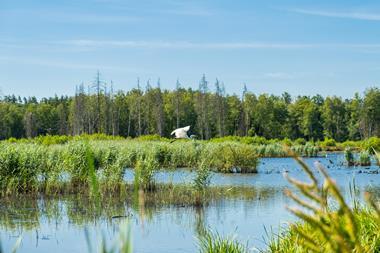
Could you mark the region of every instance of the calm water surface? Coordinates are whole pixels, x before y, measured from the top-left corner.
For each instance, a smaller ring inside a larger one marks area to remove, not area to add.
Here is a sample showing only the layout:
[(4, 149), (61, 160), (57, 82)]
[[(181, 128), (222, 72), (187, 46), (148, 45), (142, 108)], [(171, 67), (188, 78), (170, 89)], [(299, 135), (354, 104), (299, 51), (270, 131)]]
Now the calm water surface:
[[(306, 179), (302, 171), (293, 159), (287, 158), (268, 158), (260, 160), (259, 173), (246, 175), (236, 174), (213, 174), (212, 185), (219, 186), (251, 186), (262, 193), (253, 198), (247, 199), (238, 197), (234, 198), (221, 198), (213, 201), (208, 205), (202, 208), (174, 206), (148, 206), (142, 211), (135, 208), (132, 204), (122, 199), (105, 201), (107, 207), (98, 210), (79, 197), (71, 196), (53, 199), (40, 198), (36, 199), (21, 197), (17, 199), (8, 200), (2, 199), (0, 203), (0, 236), (5, 252), (9, 252), (19, 236), (23, 238), (22, 243), (18, 251), (27, 253), (40, 252), (89, 252), (85, 237), (86, 229), (95, 248), (103, 237), (109, 246), (117, 238), (120, 219), (111, 219), (115, 215), (129, 215), (130, 224), (133, 235), (133, 247), (136, 252), (156, 252), (160, 253), (181, 252), (198, 252), (197, 235), (202, 228), (209, 228), (223, 235), (234, 235), (240, 240), (252, 247), (265, 248), (266, 230), (278, 231), (279, 227), (286, 227), (287, 222), (296, 220), (285, 210), (284, 205), (293, 205), (284, 195), (283, 190), (289, 186), (282, 174), (287, 172), (290, 176), (300, 179)], [(343, 156), (338, 154), (330, 154), (325, 158), (304, 159), (312, 166), (315, 161), (319, 161), (327, 167), (329, 173), (346, 193), (350, 182), (354, 181), (360, 190), (380, 191), (380, 174), (376, 174), (379, 170), (378, 166), (366, 167), (354, 167), (348, 168), (343, 165)], [(161, 171), (156, 176), (156, 181), (164, 183), (177, 183), (190, 182), (194, 174), (188, 168), (174, 171)], [(125, 179), (129, 181), (133, 180), (133, 172), (128, 169)]]

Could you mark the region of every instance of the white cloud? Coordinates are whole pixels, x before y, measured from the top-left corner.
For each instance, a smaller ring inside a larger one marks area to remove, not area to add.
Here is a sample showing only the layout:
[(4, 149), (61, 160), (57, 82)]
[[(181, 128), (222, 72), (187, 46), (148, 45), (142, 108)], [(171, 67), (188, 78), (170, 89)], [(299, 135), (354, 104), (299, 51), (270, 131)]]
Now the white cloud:
[(73, 40), (67, 40), (52, 42), (52, 44), (65, 45), (65, 46), (89, 48), (98, 48), (102, 47), (107, 48), (140, 48), (163, 49), (216, 49), (214, 50), (223, 49), (286, 49), (331, 48), (344, 48), (359, 49), (376, 50), (380, 49), (380, 44), (369, 44), (331, 43), (275, 43), (253, 42), (204, 42), (176, 41), (162, 41), (116, 40), (102, 40), (80, 39)]
[(188, 49), (256, 49), (254, 48), (261, 49), (267, 48), (278, 49), (288, 49), (311, 48), (318, 47), (318, 44), (296, 44), (276, 43), (242, 42), (229, 42), (207, 43), (200, 43), (185, 41), (146, 41), (124, 40), (80, 40), (67, 40), (58, 42), (56, 43), (69, 46), (88, 47), (108, 47), (131, 48), (161, 48)]
[(342, 18), (352, 19), (363, 20), (376, 21), (380, 21), (380, 14), (378, 13), (361, 12), (355, 11), (344, 11), (346, 12), (336, 11), (317, 10), (307, 9), (290, 9), (290, 11), (303, 14), (321, 16), (329, 17)]
[(39, 49), (45, 51), (92, 51), (98, 49), (129, 49), (127, 48), (136, 49), (184, 49), (207, 50), (238, 50), (261, 49), (295, 50), (298, 49), (335, 49), (340, 50), (353, 49), (368, 52), (378, 52), (380, 49), (380, 43), (376, 44), (358, 43), (359, 44), (347, 43), (304, 43), (258, 42), (202, 42), (180, 41), (145, 40), (104, 40), (82, 39), (71, 39), (73, 40), (47, 41), (27, 41), (5, 40), (0, 40), (0, 49), (12, 48), (17, 49), (25, 49), (34, 50)]
[(298, 76), (294, 73), (278, 72), (268, 72), (270, 73), (265, 73), (264, 76), (265, 79), (269, 79), (284, 80), (289, 80), (294, 79)]

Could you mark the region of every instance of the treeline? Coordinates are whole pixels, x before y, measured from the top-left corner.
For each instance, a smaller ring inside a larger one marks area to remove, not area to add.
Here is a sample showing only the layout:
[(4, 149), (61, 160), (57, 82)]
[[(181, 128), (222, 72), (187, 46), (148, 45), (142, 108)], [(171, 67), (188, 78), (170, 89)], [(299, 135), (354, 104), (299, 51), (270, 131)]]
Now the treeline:
[(244, 136), (262, 136), (266, 138), (320, 140), (326, 138), (332, 138), (340, 142), (347, 140), (358, 140), (380, 135), (380, 89), (375, 87), (366, 90), (362, 97), (357, 93), (350, 100), (335, 96), (323, 97), (319, 95), (291, 97), (287, 92), (279, 96), (265, 94), (257, 95), (244, 88), (241, 95), (226, 94), (223, 83), (217, 80), (212, 86), (203, 75), (198, 89), (184, 88), (177, 82), (175, 90), (164, 90), (160, 88), (160, 80), (153, 86), (148, 82), (143, 89), (139, 81), (133, 90), (113, 92), (112, 86), (101, 81), (98, 73), (93, 85), (86, 87), (82, 84), (76, 87), (75, 96), (67, 96), (44, 98), (38, 101), (35, 97), (23, 98), (12, 95), (2, 97), (0, 104), (0, 139), (6, 139), (12, 137), (18, 138), (42, 135), (71, 135), (100, 133), (133, 137), (149, 134), (168, 136), (174, 128), (191, 125), (193, 133), (201, 139), (231, 135)]

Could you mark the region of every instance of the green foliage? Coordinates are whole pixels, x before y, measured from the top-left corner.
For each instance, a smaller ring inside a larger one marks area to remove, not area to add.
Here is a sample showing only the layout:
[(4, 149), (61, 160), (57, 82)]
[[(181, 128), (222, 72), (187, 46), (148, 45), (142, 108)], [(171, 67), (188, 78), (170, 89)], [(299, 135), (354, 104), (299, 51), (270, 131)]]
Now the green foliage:
[(195, 190), (201, 192), (201, 191), (205, 191), (210, 184), (211, 177), (210, 164), (209, 160), (208, 159), (204, 159), (199, 162), (197, 167), (195, 168), (196, 170), (196, 175), (194, 179), (193, 180), (193, 186)]
[(337, 145), (335, 144), (337, 144), (335, 140), (331, 138), (326, 138), (322, 141), (318, 142), (318, 145), (323, 149), (328, 151), (330, 150), (334, 150), (334, 149)]
[(89, 174), (90, 160), (86, 157), (88, 157), (88, 144), (85, 142), (71, 142), (63, 147), (63, 152), (64, 160), (63, 165), (66, 170), (70, 175), (70, 180), (73, 185), (83, 185), (87, 183), (89, 178)]
[(293, 145), (292, 141), (288, 138), (284, 138), (281, 142), (283, 142), (281, 143), (287, 146), (292, 146)]
[[(346, 202), (336, 184), (327, 174), (324, 168), (318, 163), (317, 168), (324, 178), (323, 184), (321, 185), (314, 173), (301, 159), (295, 157), (310, 179), (311, 183), (304, 183), (288, 177), (288, 179), (299, 191), (303, 198), (300, 197), (293, 192), (287, 190), (287, 195), (297, 203), (303, 209), (295, 208), (288, 209), (305, 223), (300, 223), (292, 224), (287, 232), (276, 240), (272, 240), (269, 246), (269, 252), (332, 252), (336, 253), (341, 252), (345, 253), (356, 252), (378, 252), (380, 249), (380, 208), (369, 198), (368, 202), (371, 209), (354, 207), (352, 210)], [(330, 207), (330, 203), (334, 203), (334, 208)]]
[(256, 169), (258, 161), (258, 157), (254, 147), (250, 145), (233, 143), (231, 142), (225, 142), (217, 145), (213, 145), (207, 144), (203, 153), (206, 157), (203, 159), (213, 159), (209, 166), (216, 168), (217, 171), (228, 173), (229, 172), (254, 173), (258, 171)]
[(359, 155), (359, 164), (362, 166), (367, 166), (371, 165), (371, 156), (369, 152), (367, 151), (362, 151)]
[(211, 139), (210, 141), (213, 142), (238, 142), (246, 144), (258, 144), (256, 145), (268, 144), (271, 142), (264, 137), (256, 136), (240, 137), (242, 136), (223, 136), (225, 137), (220, 137)]
[(156, 135), (143, 135), (136, 138), (136, 140), (141, 141), (169, 141), (169, 139), (159, 136), (161, 135), (154, 134)]
[(22, 192), (36, 191), (38, 187), (38, 174), (45, 165), (45, 161), (46, 151), (43, 147), (35, 145), (28, 145), (2, 144), (0, 147), (0, 188), (2, 192), (10, 193), (13, 192), (15, 193)]
[(350, 100), (334, 96), (324, 98), (319, 95), (313, 96), (298, 96), (293, 98), (285, 92), (282, 96), (266, 94), (257, 95), (245, 89), (243, 97), (225, 94), (223, 84), (219, 81), (215, 82), (216, 92), (210, 92), (208, 80), (203, 76), (198, 90), (181, 88), (179, 82), (175, 91), (163, 90), (159, 87), (154, 88), (149, 84), (143, 91), (139, 83), (136, 88), (111, 94), (101, 89), (95, 94), (88, 94), (83, 85), (79, 86), (75, 95), (71, 97), (56, 97), (44, 98), (39, 101), (34, 97), (20, 99), (13, 95), (4, 97), (0, 102), (0, 140), (13, 137), (18, 139), (49, 135), (45, 140), (42, 136), (38, 142), (47, 145), (62, 144), (73, 139), (72, 137), (60, 139), (57, 135), (76, 135), (97, 133), (97, 140), (111, 139), (105, 135), (132, 137), (138, 137), (146, 134), (143, 140), (165, 141), (160, 137), (168, 137), (174, 128), (191, 124), (193, 133), (197, 134), (201, 140), (231, 135), (238, 136), (250, 136), (254, 139), (247, 139), (247, 144), (269, 144), (263, 140), (256, 140), (263, 137), (267, 139), (290, 139), (321, 140), (325, 137), (334, 139), (339, 142), (362, 139), (380, 135), (380, 116), (380, 88), (370, 88), (361, 96), (357, 93)]
[(294, 142), (295, 144), (300, 145), (305, 145), (306, 144), (306, 140), (303, 138), (297, 138)]
[(158, 163), (155, 158), (151, 156), (147, 156), (147, 157), (138, 159), (135, 166), (134, 171), (135, 172), (134, 179), (135, 188), (137, 189), (141, 189), (145, 191), (153, 191), (155, 188), (154, 176), (158, 168)]
[(200, 253), (247, 253), (248, 251), (247, 247), (243, 245), (236, 241), (234, 237), (227, 237), (225, 238), (221, 236), (217, 233), (214, 233), (210, 231), (205, 231), (199, 238), (199, 243)]
[(372, 137), (368, 139), (362, 141), (361, 146), (362, 149), (371, 152), (374, 150), (372, 149), (379, 150), (380, 150), (380, 138), (378, 137)]
[(346, 161), (348, 165), (349, 166), (353, 166), (355, 163), (354, 155), (353, 154), (351, 148), (347, 147), (349, 148), (346, 148), (344, 153)]
[[(347, 229), (343, 227), (347, 224), (345, 223), (342, 224), (339, 232), (337, 230), (330, 235), (331, 240), (327, 240), (317, 228), (317, 226), (307, 222), (305, 223), (296, 223), (291, 225), (288, 231), (276, 238), (272, 238), (268, 251), (274, 253), (313, 252), (367, 252), (378, 252), (380, 248), (380, 234), (379, 232), (380, 228), (378, 219), (372, 210), (364, 209), (362, 210), (353, 211), (353, 217), (357, 225), (358, 232), (356, 234), (356, 240), (360, 242), (360, 246), (356, 246), (355, 250), (340, 248), (334, 250), (330, 245), (331, 241), (341, 239), (335, 234), (340, 232), (343, 234)], [(303, 235), (307, 235), (314, 240), (313, 241), (318, 243), (318, 248), (314, 250), (313, 244), (303, 237)], [(326, 224), (332, 221), (330, 219), (325, 221)], [(349, 243), (350, 239), (346, 241)], [(343, 236), (347, 237), (348, 235)]]

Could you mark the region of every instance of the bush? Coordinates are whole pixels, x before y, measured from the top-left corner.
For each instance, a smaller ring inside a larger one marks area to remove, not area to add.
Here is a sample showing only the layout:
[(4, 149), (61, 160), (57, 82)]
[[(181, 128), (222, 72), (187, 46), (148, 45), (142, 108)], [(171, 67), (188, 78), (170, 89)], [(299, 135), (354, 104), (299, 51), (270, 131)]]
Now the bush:
[(294, 143), (298, 145), (305, 145), (306, 144), (306, 140), (303, 138), (299, 138), (294, 141)]
[(373, 151), (373, 149), (378, 150), (380, 150), (380, 138), (378, 137), (372, 137), (363, 141), (362, 142), (361, 148), (372, 153)]

